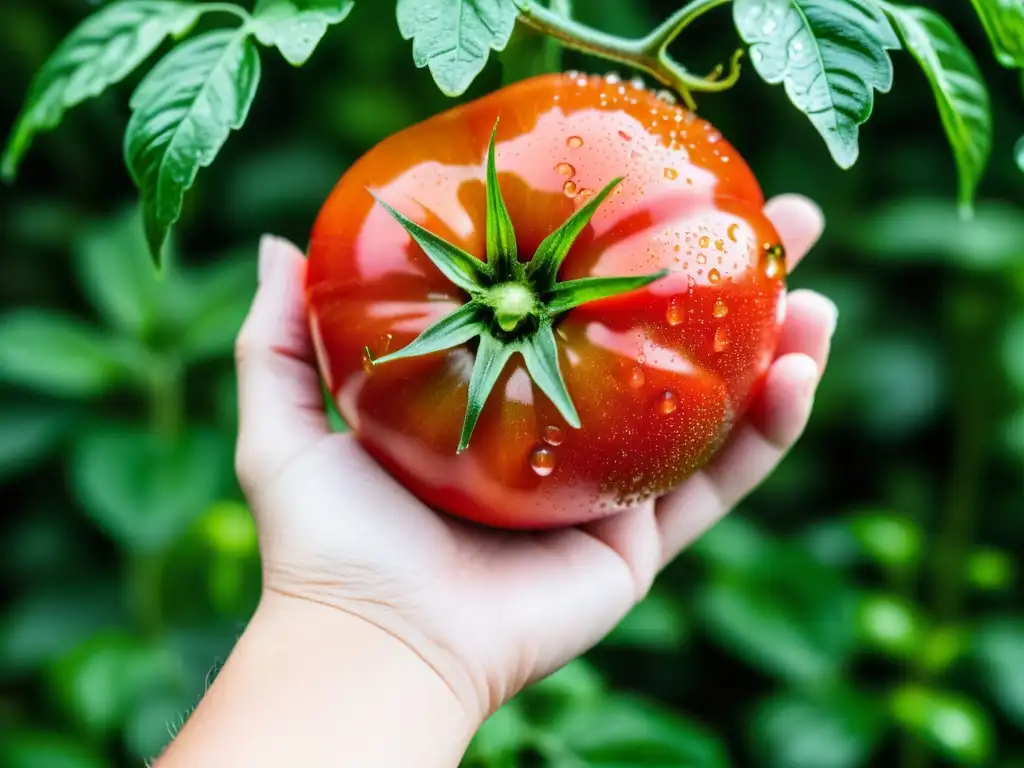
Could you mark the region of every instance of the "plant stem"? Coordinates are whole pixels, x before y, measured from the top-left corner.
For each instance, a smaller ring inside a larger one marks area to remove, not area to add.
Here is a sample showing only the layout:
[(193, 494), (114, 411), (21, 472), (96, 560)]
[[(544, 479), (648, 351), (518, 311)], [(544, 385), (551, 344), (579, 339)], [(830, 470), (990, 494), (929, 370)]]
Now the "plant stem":
[(646, 36), (630, 40), (599, 31), (552, 11), (533, 0), (515, 0), (523, 23), (562, 42), (566, 47), (623, 64), (644, 72), (678, 93), (691, 111), (697, 108), (690, 92), (720, 92), (732, 87), (738, 79), (740, 72), (738, 62), (743, 52), (740, 48), (732, 57), (728, 74), (720, 79), (721, 67), (707, 77), (700, 77), (689, 72), (668, 54), (667, 47), (694, 19), (731, 0), (694, 0), (673, 14)]

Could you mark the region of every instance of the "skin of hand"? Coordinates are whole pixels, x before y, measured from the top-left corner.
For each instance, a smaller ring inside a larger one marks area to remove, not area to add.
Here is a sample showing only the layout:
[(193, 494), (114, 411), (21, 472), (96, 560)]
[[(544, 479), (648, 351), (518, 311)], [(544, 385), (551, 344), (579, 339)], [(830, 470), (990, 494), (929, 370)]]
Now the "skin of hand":
[[(714, 460), (669, 495), (586, 526), (540, 533), (502, 532), (463, 523), (427, 508), (362, 451), (354, 435), (329, 432), (304, 305), (305, 257), (294, 245), (268, 235), (261, 241), (258, 291), (237, 341), (240, 423), (236, 467), (257, 524), (263, 568), (263, 602), (217, 681), (159, 765), (168, 766), (180, 755), (188, 765), (225, 765), (240, 754), (222, 743), (230, 732), (249, 739), (253, 754), (244, 765), (269, 764), (273, 748), (260, 744), (260, 723), (279, 729), (274, 745), (307, 750), (302, 765), (336, 764), (353, 765), (456, 765), (472, 734), (486, 718), (522, 688), (556, 670), (600, 641), (648, 591), (659, 571), (764, 480), (803, 432), (826, 360), (838, 313), (832, 301), (810, 290), (790, 290), (779, 348), (758, 399)], [(769, 200), (765, 209), (781, 236), (791, 272), (821, 235), (824, 220), (817, 206), (800, 196), (785, 195)], [(399, 726), (413, 745), (416, 728), (427, 729), (411, 758), (373, 744), (376, 712), (391, 726), (378, 731), (380, 741)], [(345, 712), (362, 724), (341, 739)], [(204, 744), (214, 750), (219, 738), (223, 756), (205, 763)], [(262, 695), (283, 703), (275, 710), (258, 703)], [(289, 714), (303, 724), (288, 726)], [(363, 693), (345, 699), (355, 686)]]

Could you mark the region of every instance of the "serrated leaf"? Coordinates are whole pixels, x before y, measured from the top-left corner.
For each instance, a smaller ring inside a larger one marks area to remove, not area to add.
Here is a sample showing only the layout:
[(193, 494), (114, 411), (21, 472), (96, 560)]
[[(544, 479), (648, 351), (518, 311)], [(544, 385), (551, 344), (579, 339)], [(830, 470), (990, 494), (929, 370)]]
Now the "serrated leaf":
[(28, 149), (34, 136), (57, 126), (67, 110), (88, 99), (97, 96), (108, 87), (119, 82), (136, 68), (169, 36), (180, 36), (190, 28), (204, 9), (194, 4), (164, 0), (127, 0), (106, 5), (88, 17), (68, 35), (42, 67), (31, 84), (23, 108), (16, 121), (3, 156), (2, 175), (9, 180), (15, 176), (18, 163)]
[(971, 0), (982, 22), (993, 49), (994, 56), (1001, 65), (1008, 68), (1024, 67), (1024, 3), (1019, 0)]
[(486, 63), (491, 50), (502, 51), (511, 36), (518, 13), (514, 0), (437, 0), (426, 3), (421, 0), (398, 0), (396, 12), (399, 30), (404, 40), (413, 39), (413, 59), (417, 68), (428, 67), (439, 89), (447, 96), (454, 97), (464, 93)]
[(260, 0), (255, 7), (253, 23), (256, 37), (263, 45), (277, 47), (285, 59), (294, 66), (301, 66), (308, 60), (325, 34), (328, 26), (343, 21), (354, 7), (354, 0)]
[(993, 131), (990, 100), (983, 78), (973, 57), (955, 31), (945, 19), (929, 9), (885, 4), (885, 9), (896, 25), (906, 47), (921, 67), (931, 86), (944, 128), (955, 157), (959, 179), (959, 201), (962, 213), (968, 215), (973, 214), (973, 203), (977, 188), (991, 154)]
[(899, 49), (900, 43), (880, 5), (874, 0), (735, 0), (733, 8), (735, 24), (740, 35), (750, 46), (750, 58), (756, 71), (769, 84), (783, 83), (787, 95), (793, 104), (807, 115), (824, 140), (836, 164), (845, 169), (855, 164), (859, 153), (859, 127), (870, 117), (874, 104), (874, 91), (888, 93), (893, 81), (893, 69), (888, 50)]
[(217, 30), (194, 38), (175, 49), (160, 61), (139, 85), (131, 99), (132, 116), (126, 130), (124, 151), (126, 163), (142, 196), (145, 232), (152, 255), (157, 261), (170, 227), (180, 216), (184, 195), (194, 182), (199, 169), (212, 163), (230, 133), (244, 123), (255, 95), (260, 75), (260, 62), (257, 47), (245, 33), (234, 30)]
[(68, 397), (89, 397), (97, 395), (126, 378), (132, 372), (130, 351), (116, 340), (68, 316), (39, 310), (26, 309), (13, 312), (0, 319), (0, 379), (33, 389), (39, 392)]

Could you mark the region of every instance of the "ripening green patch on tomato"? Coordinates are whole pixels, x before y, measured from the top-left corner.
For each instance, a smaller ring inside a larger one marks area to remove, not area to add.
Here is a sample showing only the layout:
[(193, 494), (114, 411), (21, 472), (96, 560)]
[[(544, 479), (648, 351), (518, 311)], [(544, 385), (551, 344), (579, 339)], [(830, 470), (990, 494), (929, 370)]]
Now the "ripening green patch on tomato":
[(595, 520), (673, 488), (707, 461), (722, 444), (761, 386), (776, 349), (785, 298), (785, 264), (779, 237), (763, 212), (764, 196), (748, 165), (709, 123), (634, 84), (567, 73), (531, 78), (426, 120), (385, 139), (350, 167), (326, 201), (310, 236), (307, 287), (311, 328), (321, 369), (340, 411), (367, 450), (414, 494), (434, 508), (474, 521), (505, 528), (550, 528)]

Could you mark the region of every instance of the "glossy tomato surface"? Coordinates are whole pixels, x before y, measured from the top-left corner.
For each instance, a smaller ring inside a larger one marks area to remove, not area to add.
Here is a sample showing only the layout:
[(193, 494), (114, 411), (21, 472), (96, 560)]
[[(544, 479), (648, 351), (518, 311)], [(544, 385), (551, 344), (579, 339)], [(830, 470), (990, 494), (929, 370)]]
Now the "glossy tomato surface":
[[(763, 194), (748, 165), (709, 123), (633, 84), (571, 73), (533, 77), (387, 137), (350, 167), (326, 201), (312, 231), (308, 255), (308, 296), (311, 327), (320, 365), (339, 410), (367, 450), (414, 494), (438, 510), (503, 528), (548, 528), (597, 519), (676, 486), (715, 453), (760, 386), (773, 356), (784, 306), (784, 263), (777, 233), (762, 212)], [(476, 343), (372, 368), (363, 355), (366, 346), (375, 358), (405, 346), (423, 329), (467, 301), (372, 195), (371, 191), (409, 218), (481, 259), (485, 258), (485, 164), (490, 136), (498, 117), (496, 156), (499, 183), (513, 223), (521, 261), (528, 261), (540, 241), (614, 177), (626, 177), (573, 245), (558, 278), (651, 274), (664, 266), (671, 274), (643, 289), (578, 307), (563, 315), (556, 326), (562, 372), (583, 426), (573, 429), (529, 377), (521, 355), (513, 355), (486, 403), (468, 449), (457, 453)]]

